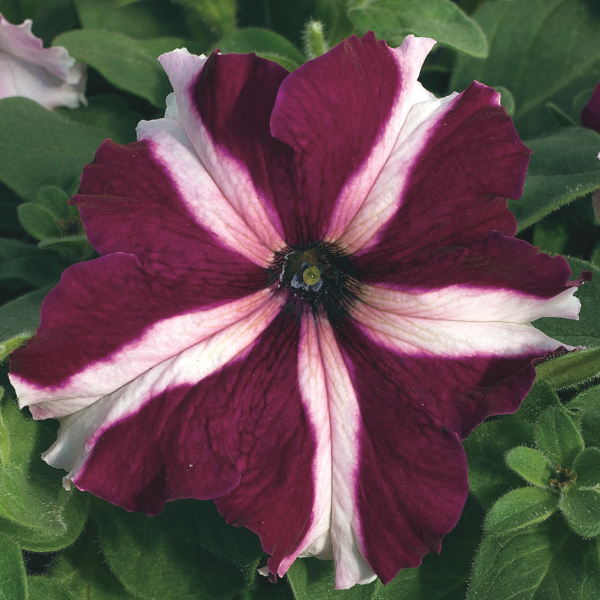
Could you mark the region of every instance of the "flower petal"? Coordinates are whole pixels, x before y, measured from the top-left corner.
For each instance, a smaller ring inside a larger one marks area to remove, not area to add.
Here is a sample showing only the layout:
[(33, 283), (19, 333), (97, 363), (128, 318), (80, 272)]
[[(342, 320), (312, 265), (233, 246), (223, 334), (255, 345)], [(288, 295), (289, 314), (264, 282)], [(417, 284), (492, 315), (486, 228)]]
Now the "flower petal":
[(112, 254), (90, 262), (75, 265), (65, 272), (58, 286), (48, 295), (42, 307), (42, 320), (36, 336), (11, 356), (11, 381), (17, 391), (21, 406), (30, 405), (35, 418), (56, 417), (74, 412), (119, 388), (152, 367), (260, 309), (268, 301), (261, 270), (239, 257), (238, 269), (222, 270), (220, 260), (227, 260), (228, 266), (236, 255), (227, 251), (218, 252), (216, 245), (210, 259), (199, 271), (189, 270), (195, 277), (171, 276), (167, 270), (160, 278), (154, 270), (145, 270), (134, 256), (126, 254)]
[(412, 108), (388, 160), (362, 206), (338, 242), (350, 253), (365, 253), (374, 245), (379, 256), (385, 255), (388, 263), (425, 247), (432, 249), (444, 245), (471, 244), (484, 238), (494, 229), (506, 235), (513, 235), (516, 229), (516, 220), (506, 206), (505, 198), (518, 198), (521, 194), (530, 152), (521, 142), (510, 119), (500, 104), (499, 94), (476, 82), (461, 94), (418, 104)]
[(86, 103), (83, 93), (85, 88), (85, 65), (74, 60), (63, 47), (43, 48), (42, 40), (33, 35), (31, 29), (32, 21), (28, 19), (20, 25), (13, 25), (0, 15), (0, 91), (0, 98), (15, 96), (23, 96), (29, 98), (50, 109), (60, 106), (77, 107), (81, 102)]
[(354, 36), (342, 42), (326, 54), (303, 65), (284, 80), (279, 91), (271, 120), (271, 129), (274, 135), (294, 149), (295, 175), (294, 183), (300, 194), (290, 202), (287, 198), (277, 199), (288, 242), (293, 245), (317, 241), (323, 238), (336, 239), (359, 208), (387, 158), (409, 110), (415, 103), (433, 98), (417, 81), (420, 67), (435, 41), (408, 35), (400, 49), (390, 49), (371, 32), (362, 38)]
[(600, 133), (600, 83), (598, 83), (595, 88), (590, 99), (581, 112), (580, 116), (582, 125), (585, 127)]
[[(269, 118), (277, 90), (288, 72), (275, 63), (250, 55), (231, 55), (221, 56), (214, 53), (207, 59), (189, 54), (186, 50), (177, 50), (163, 55), (159, 58), (174, 88), (177, 105), (177, 119), (191, 142), (202, 164), (231, 206), (249, 226), (264, 245), (275, 251), (284, 246), (280, 221), (273, 203), (273, 185), (289, 194), (290, 189), (285, 170), (281, 169), (290, 150), (270, 135)], [(270, 178), (279, 178), (283, 175), (286, 181), (273, 183)]]

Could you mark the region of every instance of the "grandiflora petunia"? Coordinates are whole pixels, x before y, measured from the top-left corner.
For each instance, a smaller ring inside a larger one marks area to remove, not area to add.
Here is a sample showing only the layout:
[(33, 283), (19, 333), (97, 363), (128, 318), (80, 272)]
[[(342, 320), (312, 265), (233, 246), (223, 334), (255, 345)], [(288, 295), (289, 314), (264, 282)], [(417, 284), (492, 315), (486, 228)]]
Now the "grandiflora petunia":
[(253, 54), (198, 57), (178, 49), (159, 58), (174, 87), (164, 118), (139, 124), (137, 143), (121, 146), (106, 140), (85, 170), (75, 203), (80, 209), (90, 242), (102, 257), (70, 268), (44, 302), (38, 335), (12, 356), (12, 381), (21, 402), (37, 419), (60, 418), (58, 440), (43, 456), (50, 465), (67, 470), (70, 483), (129, 510), (158, 514), (166, 501), (182, 498), (213, 499), (227, 522), (256, 531), (270, 557), (266, 568), (273, 580), (283, 575), (298, 556), (334, 559), (337, 589), (374, 580), (390, 581), (401, 568), (418, 566), (426, 553), (440, 550), (442, 537), (456, 525), (468, 493), (467, 464), (460, 440), (487, 416), (515, 411), (535, 379), (533, 360), (562, 346), (530, 324), (540, 317), (578, 318), (579, 304), (566, 260), (541, 254), (527, 243), (513, 238), (517, 224), (504, 199), (520, 197), (529, 157), (495, 91), (475, 82), (464, 92), (437, 99), (416, 80), (433, 40), (408, 36), (396, 50), (371, 35), (350, 38), (292, 73)]
[(32, 22), (29, 18), (19, 25), (10, 24), (0, 13), (0, 98), (23, 96), (35, 101), (48, 109), (64, 106), (71, 108), (75, 108), (86, 101), (84, 94), (86, 82), (86, 69), (84, 64), (73, 59), (64, 47), (44, 48), (41, 39), (32, 34)]

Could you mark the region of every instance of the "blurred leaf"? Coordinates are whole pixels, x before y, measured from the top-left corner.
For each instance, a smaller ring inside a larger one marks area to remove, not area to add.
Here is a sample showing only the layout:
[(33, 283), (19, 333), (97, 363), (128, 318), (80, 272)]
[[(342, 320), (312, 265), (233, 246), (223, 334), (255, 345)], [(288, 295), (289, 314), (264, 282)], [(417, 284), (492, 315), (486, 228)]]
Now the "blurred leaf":
[[(101, 131), (106, 138), (110, 137), (117, 143), (126, 144), (136, 141), (136, 126), (142, 118), (139, 114), (131, 110), (124, 99), (116, 95), (98, 95), (88, 98), (89, 106), (81, 106), (76, 109), (56, 109), (64, 117), (66, 122), (80, 124)], [(140, 45), (145, 51), (145, 43)]]
[(589, 348), (600, 346), (600, 312), (598, 308), (600, 304), (600, 268), (580, 259), (567, 257), (572, 271), (571, 278), (577, 278), (582, 270), (592, 271), (593, 275), (592, 280), (583, 284), (576, 293), (581, 302), (581, 309), (578, 321), (555, 318), (543, 318), (535, 321), (535, 326), (551, 337), (564, 343), (576, 346), (582, 345)]
[(560, 503), (561, 510), (568, 524), (573, 530), (577, 534), (584, 537), (593, 537), (600, 534), (600, 491), (596, 490), (583, 490), (575, 486), (564, 493), (561, 498)]
[(546, 489), (529, 486), (509, 492), (496, 501), (487, 514), (483, 526), (486, 533), (490, 535), (498, 535), (507, 534), (543, 521), (550, 517), (558, 508), (559, 498), (558, 494)]
[(569, 530), (558, 515), (534, 527), (519, 530), (505, 536), (485, 536), (475, 560), (469, 592), (469, 600), (553, 600), (590, 599), (600, 597), (600, 566), (598, 542), (583, 540)]
[(145, 40), (140, 40), (139, 44), (139, 48), (156, 60), (160, 55), (178, 48), (187, 48), (190, 53), (200, 55), (207, 50), (206, 46), (195, 41), (177, 37), (162, 37)]
[(591, 446), (600, 447), (600, 386), (594, 386), (577, 395), (566, 407), (571, 413), (575, 413), (576, 420), (579, 422), (579, 426), (586, 445)]
[(558, 208), (600, 187), (600, 161), (596, 158), (600, 147), (600, 135), (590, 130), (575, 127), (571, 127), (541, 139), (525, 142), (533, 152), (527, 174), (522, 198), (518, 201), (508, 200), (508, 206), (518, 219), (518, 232), (523, 230)]
[(547, 110), (551, 113), (561, 127), (575, 127), (579, 124), (573, 120), (568, 114), (555, 104), (551, 102), (547, 102), (546, 105)]
[(20, 203), (20, 198), (8, 187), (0, 180), (0, 235), (7, 236), (15, 236), (22, 237), (23, 231), (17, 218), (17, 207)]
[(20, 548), (16, 545), (5, 536), (0, 533), (0, 600), (28, 600), (27, 592), (25, 571), (21, 554)]
[(127, 600), (136, 598), (123, 588), (122, 584), (115, 578), (104, 561), (98, 541), (98, 528), (91, 520), (87, 525), (85, 533), (69, 548), (60, 554), (52, 565), (49, 575), (51, 580), (69, 589), (72, 594), (81, 600)]
[(50, 288), (45, 288), (27, 294), (0, 307), (0, 361), (2, 361), (14, 350), (35, 334), (40, 321), (40, 310), (42, 302)]
[(514, 98), (511, 92), (506, 88), (502, 86), (498, 86), (494, 89), (501, 94), (501, 104), (506, 110), (508, 115), (513, 115), (515, 108), (515, 103)]
[[(28, 595), (28, 600), (91, 600), (92, 596), (78, 596), (68, 590), (69, 589), (58, 582), (44, 576), (26, 576)], [(114, 600), (119, 600), (116, 596)]]
[(538, 423), (535, 436), (537, 445), (541, 452), (556, 466), (564, 468), (571, 468), (584, 446), (583, 440), (579, 431), (563, 405), (549, 407), (542, 415)]
[(54, 40), (54, 45), (66, 47), (72, 57), (84, 62), (98, 71), (111, 83), (118, 88), (144, 98), (159, 108), (165, 107), (165, 98), (172, 90), (166, 74), (158, 62), (144, 51), (139, 41), (119, 33), (100, 30), (85, 29), (87, 30), (74, 30), (63, 34)]
[(276, 584), (272, 584), (266, 577), (261, 576), (256, 578), (252, 589), (244, 590), (229, 599), (232, 600), (296, 600), (288, 582), (287, 577), (279, 580)]
[(112, 32), (121, 33), (134, 38), (143, 39), (165, 36), (177, 36), (188, 37), (190, 32), (186, 22), (185, 13), (177, 6), (167, 2), (146, 0), (126, 6), (119, 6), (112, 0), (74, 0), (82, 26), (86, 29), (101, 29)]
[(582, 383), (591, 381), (591, 380), (600, 376), (600, 348), (593, 348), (588, 350), (582, 350), (566, 354), (540, 364), (536, 368), (538, 378), (547, 382), (555, 389), (560, 390), (578, 386)]
[(600, 78), (600, 20), (591, 17), (583, 2), (570, 0), (514, 0), (509, 2), (499, 1), (483, 3), (473, 16), (488, 38), (490, 51), (486, 60), (459, 55), (450, 88), (454, 90), (464, 90), (474, 79), (491, 86), (504, 86), (514, 94), (516, 107), (513, 117), (519, 133), (524, 137), (532, 137), (559, 127), (555, 119), (546, 108), (546, 103), (551, 102), (568, 114), (574, 96), (583, 89), (594, 87)]
[(168, 514), (151, 517), (138, 513), (129, 513), (124, 510), (100, 501), (94, 501), (92, 514), (100, 526), (100, 544), (109, 567), (129, 592), (142, 598), (161, 600), (225, 599), (245, 589), (244, 580), (240, 573), (232, 569), (232, 562), (222, 560), (203, 550), (199, 545), (186, 541), (178, 535)]
[(38, 422), (23, 416), (9, 396), (5, 395), (0, 400), (0, 531), (17, 542), (22, 549), (40, 552), (55, 551), (72, 544), (79, 535), (87, 517), (87, 496), (75, 490), (68, 492), (62, 488), (62, 472), (45, 464), (39, 456), (54, 442), (54, 435)]
[(41, 188), (36, 197), (35, 202), (49, 210), (53, 214), (56, 219), (66, 219), (69, 215), (69, 204), (68, 206), (69, 196), (64, 191), (59, 188), (52, 186), (47, 186)]
[(539, 487), (549, 487), (551, 478), (555, 476), (555, 471), (545, 456), (536, 450), (528, 447), (519, 446), (510, 450), (507, 454), (505, 458), (506, 465), (512, 470), (522, 477), (528, 482)]
[(348, 0), (348, 17), (356, 26), (361, 35), (372, 29), (378, 38), (384, 39), (392, 46), (399, 46), (406, 35), (410, 33), (435, 39), (439, 43), (464, 53), (479, 57), (487, 57), (488, 45), (485, 35), (477, 23), (469, 17), (455, 4), (449, 0), (429, 0), (425, 3), (420, 0)]
[(216, 45), (223, 53), (245, 53), (254, 52), (259, 56), (276, 62), (291, 72), (304, 62), (304, 58), (298, 49), (289, 41), (276, 33), (265, 29), (248, 28), (239, 30), (221, 39)]
[(98, 130), (66, 122), (57, 112), (48, 111), (36, 103), (25, 98), (15, 97), (0, 100), (0, 179), (25, 199), (34, 201), (40, 188), (51, 185), (64, 189), (70, 189), (74, 183), (79, 181), (83, 164), (92, 160), (96, 149), (104, 139), (104, 135)]
[(39, 204), (32, 202), (28, 202), (21, 204), (18, 208), (18, 217), (25, 231), (38, 240), (43, 240), (47, 238), (60, 237), (61, 231), (56, 223), (56, 219), (50, 210)]
[(315, 10), (313, 16), (325, 24), (325, 33), (330, 47), (334, 46), (344, 38), (350, 37), (355, 31), (353, 23), (348, 19), (346, 3), (346, 0), (316, 0)]
[(464, 600), (473, 555), (479, 542), (481, 534), (480, 527), (482, 516), (481, 510), (473, 499), (469, 498), (458, 525), (444, 539), (440, 556), (429, 554), (424, 557), (422, 565), (416, 569), (407, 568), (401, 571), (391, 582), (384, 586), (379, 580), (367, 585), (357, 585), (347, 590), (334, 591), (334, 566), (332, 561), (322, 561), (315, 558), (296, 560), (288, 572), (288, 578), (297, 600), (396, 600), (403, 598), (414, 600)]
[(572, 469), (577, 475), (576, 483), (578, 488), (587, 488), (600, 487), (600, 449), (596, 448), (585, 448), (577, 458)]
[(507, 467), (504, 461), (504, 454), (513, 447), (524, 445), (533, 445), (535, 437), (535, 425), (541, 414), (547, 407), (560, 404), (560, 401), (550, 386), (543, 382), (536, 382), (517, 413), (500, 417), (498, 419), (486, 422), (477, 427), (463, 443), (468, 458), (470, 490), (485, 509), (489, 509), (498, 498), (510, 490), (522, 486), (522, 479)]
[(235, 20), (236, 14), (236, 0), (175, 0), (181, 4), (189, 6), (198, 12), (201, 16), (218, 35), (222, 36), (227, 35), (233, 32), (236, 24)]

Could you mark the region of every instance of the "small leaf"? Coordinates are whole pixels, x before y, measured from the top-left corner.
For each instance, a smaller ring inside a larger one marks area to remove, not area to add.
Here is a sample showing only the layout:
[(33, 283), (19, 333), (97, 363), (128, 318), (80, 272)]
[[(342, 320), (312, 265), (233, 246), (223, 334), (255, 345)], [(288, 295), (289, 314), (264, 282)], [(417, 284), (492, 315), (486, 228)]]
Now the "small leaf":
[(6, 537), (0, 533), (0, 600), (27, 600), (27, 593), (25, 569), (19, 547)]
[[(28, 600), (80, 600), (80, 597), (72, 593), (68, 588), (56, 581), (44, 576), (26, 576), (28, 595)], [(93, 596), (85, 596), (86, 600), (92, 600)], [(81, 598), (85, 598), (82, 594)], [(119, 598), (115, 596), (115, 600)]]
[(508, 115), (513, 115), (515, 108), (515, 102), (514, 98), (512, 94), (508, 89), (503, 86), (496, 86), (495, 89), (497, 92), (501, 94), (501, 105), (505, 108)]
[(584, 447), (583, 440), (579, 431), (564, 407), (560, 406), (555, 406), (546, 410), (542, 415), (536, 429), (536, 442), (541, 452), (556, 466), (564, 468), (572, 467), (577, 457)]
[(600, 386), (594, 386), (577, 395), (567, 406), (568, 410), (575, 413), (575, 418), (578, 420), (582, 435), (586, 445), (591, 446), (600, 447)]
[(541, 487), (549, 487), (551, 478), (555, 476), (555, 470), (544, 455), (537, 451), (531, 448), (521, 446), (511, 449), (508, 453), (505, 458), (506, 465), (518, 474), (531, 484)]
[(165, 98), (171, 91), (171, 86), (165, 73), (159, 63), (142, 49), (139, 41), (116, 32), (86, 29), (87, 30), (73, 30), (56, 37), (53, 45), (65, 47), (73, 57), (84, 62), (99, 71), (107, 80), (118, 88), (144, 98), (159, 108), (165, 107)]
[(69, 214), (69, 196), (61, 189), (54, 186), (45, 186), (40, 189), (36, 197), (35, 202), (50, 211), (56, 219), (66, 218)]
[(325, 37), (325, 31), (323, 23), (310, 19), (305, 25), (303, 36), (304, 46), (304, 54), (309, 59), (313, 59), (326, 53), (329, 49), (329, 47)]
[(179, 3), (192, 8), (197, 11), (216, 33), (222, 36), (232, 33), (235, 28), (236, 0), (177, 0)]
[(576, 483), (578, 489), (587, 488), (600, 487), (600, 449), (596, 448), (585, 448), (579, 455), (574, 463), (573, 470), (577, 476)]
[(594, 490), (584, 490), (574, 487), (562, 495), (560, 502), (560, 508), (568, 524), (574, 532), (583, 537), (593, 537), (600, 534), (600, 491)]
[(255, 52), (258, 56), (272, 60), (290, 71), (296, 70), (304, 61), (304, 57), (297, 48), (285, 38), (274, 32), (265, 29), (253, 28), (247, 28), (238, 30), (220, 40), (216, 45), (223, 53), (246, 53)]
[(491, 535), (504, 535), (525, 527), (544, 521), (554, 513), (558, 508), (559, 499), (558, 495), (546, 489), (528, 486), (510, 492), (499, 499), (492, 507), (488, 513), (484, 522), (484, 531)]
[(532, 140), (524, 142), (533, 152), (526, 177), (523, 195), (519, 201), (509, 200), (508, 206), (518, 219), (518, 232), (522, 231), (560, 207), (600, 187), (600, 161), (596, 158), (600, 147), (600, 135), (593, 131), (577, 127), (571, 127), (537, 140)]
[(440, 43), (467, 54), (478, 57), (486, 57), (488, 52), (488, 45), (486, 37), (480, 27), (455, 4), (449, 0), (428, 0), (426, 4), (419, 0), (349, 0), (348, 5), (348, 17), (362, 35), (371, 29), (378, 38), (384, 39), (392, 46), (400, 45), (405, 36), (410, 33), (435, 39)]
[(468, 598), (472, 600), (590, 600), (600, 597), (600, 564), (597, 540), (584, 540), (572, 533), (561, 518), (557, 515), (536, 526), (520, 530), (505, 536), (485, 536), (475, 559)]
[(61, 231), (56, 222), (55, 216), (46, 208), (39, 204), (31, 202), (21, 204), (18, 208), (18, 216), (22, 226), (29, 234), (39, 240), (43, 240), (47, 238), (57, 237), (61, 237)]
[(538, 379), (546, 381), (555, 389), (560, 390), (575, 387), (583, 383), (588, 382), (600, 376), (600, 348), (593, 348), (591, 349), (578, 351), (566, 354), (540, 364), (536, 368)]

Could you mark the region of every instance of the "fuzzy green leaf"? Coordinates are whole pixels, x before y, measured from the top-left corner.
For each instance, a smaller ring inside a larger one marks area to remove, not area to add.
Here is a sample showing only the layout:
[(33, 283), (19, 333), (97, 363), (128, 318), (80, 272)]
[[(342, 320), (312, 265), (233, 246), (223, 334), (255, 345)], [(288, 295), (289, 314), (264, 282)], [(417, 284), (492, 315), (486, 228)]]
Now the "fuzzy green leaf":
[(583, 89), (593, 88), (600, 78), (600, 19), (590, 15), (590, 10), (583, 1), (563, 0), (516, 0), (508, 2), (483, 2), (473, 17), (488, 37), (490, 50), (487, 59), (481, 60), (465, 56), (459, 56), (450, 86), (454, 90), (464, 90), (474, 79), (490, 86), (505, 86), (514, 96), (516, 108), (513, 118), (522, 137), (531, 138), (551, 130), (557, 130), (561, 127), (545, 106), (550, 101), (567, 113), (571, 110), (573, 97)]
[(70, 189), (79, 182), (83, 165), (92, 161), (95, 151), (104, 139), (104, 134), (98, 130), (67, 122), (55, 111), (49, 111), (27, 98), (15, 97), (0, 100), (0, 180), (25, 199), (35, 201), (40, 188), (51, 185), (64, 189)]
[(600, 488), (600, 449), (596, 448), (585, 448), (579, 455), (574, 463), (573, 470), (577, 477), (576, 482), (578, 488)]
[(50, 211), (56, 219), (66, 219), (69, 215), (69, 197), (62, 189), (52, 186), (45, 186), (40, 189), (36, 197), (35, 202)]
[(35, 238), (39, 240), (61, 236), (61, 230), (56, 223), (56, 219), (50, 210), (39, 204), (32, 202), (27, 202), (22, 204), (18, 208), (18, 217), (25, 231)]
[(542, 415), (536, 429), (536, 443), (541, 452), (556, 466), (560, 465), (563, 469), (572, 467), (578, 455), (584, 448), (584, 443), (580, 433), (570, 416), (563, 406), (555, 406), (546, 410)]
[(588, 350), (583, 350), (566, 354), (540, 364), (536, 368), (538, 379), (546, 381), (555, 389), (560, 390), (574, 387), (600, 377), (600, 348), (593, 348)]
[(184, 6), (188, 6), (199, 13), (204, 21), (219, 35), (227, 35), (233, 32), (235, 28), (236, 4), (236, 0), (175, 0)]
[(591, 446), (600, 447), (600, 386), (594, 386), (577, 395), (567, 406), (568, 410), (574, 414), (574, 418), (578, 421), (581, 432), (586, 445)]
[(531, 484), (541, 487), (549, 487), (550, 483), (550, 479), (556, 475), (555, 470), (545, 456), (536, 450), (528, 447), (520, 446), (510, 450), (505, 457), (505, 461), (508, 467), (522, 477)]
[(555, 516), (534, 527), (519, 530), (505, 536), (485, 536), (475, 559), (469, 592), (469, 600), (589, 600), (600, 597), (600, 570), (599, 549), (597, 541), (584, 540), (572, 533), (559, 516)]
[(574, 532), (583, 537), (593, 537), (600, 534), (600, 491), (596, 490), (580, 489), (577, 485), (562, 495), (560, 502), (560, 508), (568, 524)]
[[(71, 592), (68, 588), (56, 581), (44, 576), (27, 576), (28, 600), (92, 600), (92, 596), (78, 596)], [(116, 595), (113, 600), (119, 600)]]
[(0, 531), (16, 541), (22, 549), (41, 552), (59, 550), (71, 544), (80, 534), (87, 515), (87, 496), (75, 490), (68, 492), (62, 487), (62, 473), (44, 463), (39, 455), (48, 448), (54, 440), (54, 435), (40, 423), (23, 416), (9, 396), (5, 395), (0, 400), (0, 449), (2, 453), (0, 464)]
[(552, 515), (558, 508), (559, 496), (549, 490), (536, 487), (528, 486), (510, 492), (502, 497), (493, 505), (488, 513), (484, 522), (484, 531), (491, 535), (501, 535), (510, 533), (522, 528), (544, 521)]
[(348, 17), (362, 35), (370, 30), (374, 31), (377, 37), (384, 39), (392, 46), (400, 45), (406, 35), (410, 33), (435, 39), (439, 43), (464, 53), (478, 57), (485, 57), (488, 52), (488, 43), (485, 35), (477, 23), (470, 18), (455, 4), (449, 0), (429, 0), (425, 3), (420, 0), (349, 0), (348, 5)]
[(0, 600), (28, 600), (27, 592), (25, 571), (20, 548), (5, 536), (0, 533)]
[(522, 231), (555, 210), (577, 198), (589, 193), (600, 186), (600, 161), (596, 158), (600, 147), (600, 135), (593, 131), (577, 127), (570, 127), (538, 140), (524, 142), (533, 152), (530, 162), (521, 199), (517, 201), (509, 200), (509, 207), (518, 219), (518, 231)]

